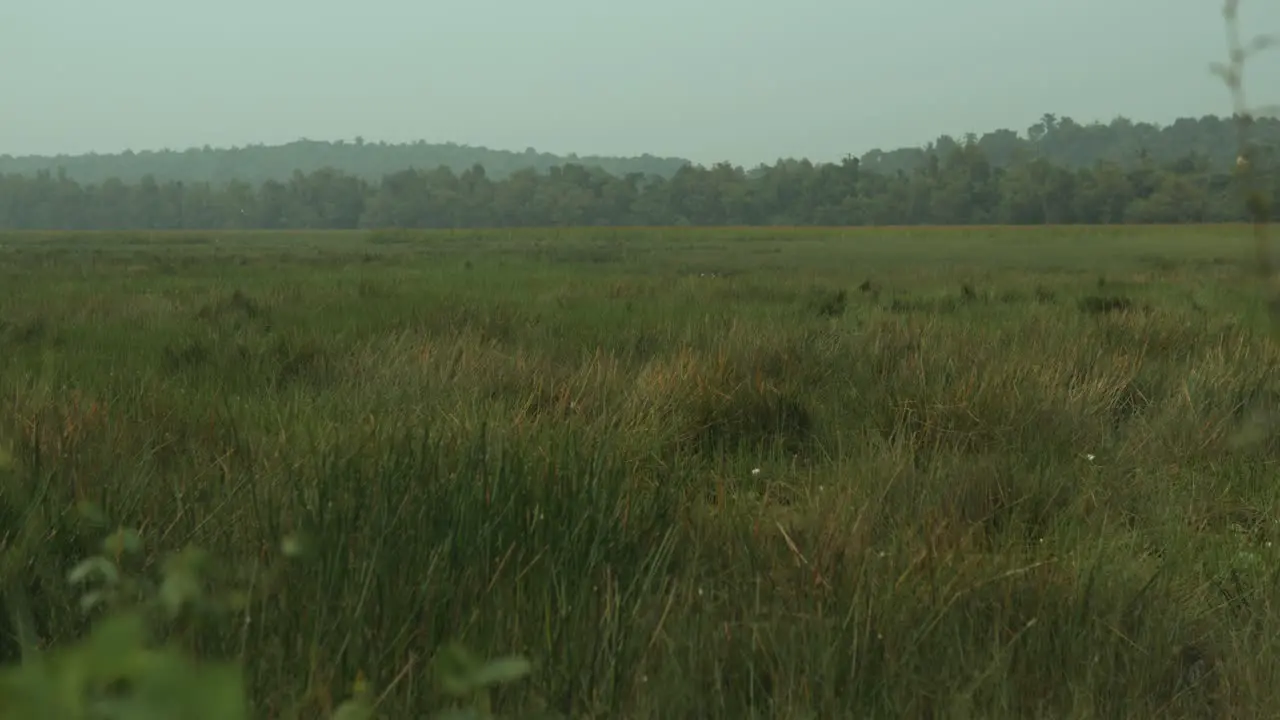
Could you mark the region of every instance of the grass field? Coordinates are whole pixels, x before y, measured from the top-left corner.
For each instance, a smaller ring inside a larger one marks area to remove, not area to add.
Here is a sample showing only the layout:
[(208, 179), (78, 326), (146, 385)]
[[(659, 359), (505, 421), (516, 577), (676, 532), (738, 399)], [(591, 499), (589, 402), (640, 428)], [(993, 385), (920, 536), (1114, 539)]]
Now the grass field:
[(312, 717), (346, 693), (358, 671), (368, 677), (385, 718), (420, 717), (439, 706), (428, 665), (439, 645), (457, 639), (483, 655), (526, 654), (535, 673), (494, 695), (495, 709), (512, 716), (664, 718), (1280, 718), (1280, 491), (1274, 441), (1232, 441), (1277, 395), (1277, 362), (1243, 227), (1065, 228), (552, 230), (417, 233), (0, 235), (0, 438), (12, 457), (0, 521), (41, 523), (22, 546), (41, 639), (63, 642), (86, 628), (64, 572), (100, 538), (73, 520), (76, 500), (89, 500), (141, 533), (157, 555), (197, 542), (252, 579), (287, 534), (306, 532), (313, 550), (233, 624), (199, 638), (202, 653), (242, 658), (262, 717)]

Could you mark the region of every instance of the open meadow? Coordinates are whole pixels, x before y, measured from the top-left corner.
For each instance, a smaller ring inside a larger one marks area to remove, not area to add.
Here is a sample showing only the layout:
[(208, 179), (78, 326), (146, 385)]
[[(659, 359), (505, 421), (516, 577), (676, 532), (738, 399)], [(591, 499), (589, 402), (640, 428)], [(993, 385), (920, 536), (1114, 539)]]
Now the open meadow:
[[(1255, 420), (1280, 401), (1279, 361), (1243, 226), (1113, 227), (818, 229), (612, 229), (421, 232), (0, 234), (0, 550), (0, 588), (23, 588), (42, 644), (68, 642), (88, 627), (66, 573), (111, 531), (78, 518), (81, 500), (142, 534), (148, 567), (192, 542), (219, 557), (226, 580), (256, 588), (245, 610), (187, 639), (203, 656), (241, 659), (258, 717), (319, 717), (365, 676), (383, 718), (419, 718), (443, 707), (430, 668), (439, 647), (456, 640), (482, 656), (525, 655), (534, 672), (494, 692), (493, 710), (512, 717), (724, 718), (1280, 718), (1280, 446)], [(302, 558), (277, 563), (284, 537), (303, 543)], [(17, 660), (12, 633), (0, 633), (0, 660)]]

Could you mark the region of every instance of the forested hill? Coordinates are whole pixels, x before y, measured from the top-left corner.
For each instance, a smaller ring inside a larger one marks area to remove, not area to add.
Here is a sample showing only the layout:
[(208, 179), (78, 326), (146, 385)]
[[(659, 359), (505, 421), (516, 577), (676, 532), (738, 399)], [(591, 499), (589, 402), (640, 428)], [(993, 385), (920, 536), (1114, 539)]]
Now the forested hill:
[[(1194, 155), (1203, 158), (1211, 169), (1221, 171), (1235, 163), (1237, 156), (1236, 126), (1233, 117), (1206, 116), (1198, 119), (1183, 118), (1164, 126), (1119, 117), (1108, 123), (1081, 124), (1068, 117), (1046, 114), (1022, 133), (1004, 129), (966, 138), (943, 137), (921, 148), (906, 148), (889, 151), (874, 150), (861, 156), (861, 167), (883, 173), (908, 172), (921, 166), (930, 155), (944, 157), (971, 138), (995, 167), (1006, 167), (1023, 155), (1042, 158), (1057, 166), (1075, 170), (1090, 167), (1103, 160), (1129, 169), (1147, 161), (1163, 165)], [(1273, 117), (1259, 117), (1250, 132), (1254, 143), (1274, 148), (1280, 147), (1280, 121)]]
[(160, 182), (207, 182), (220, 184), (235, 180), (258, 184), (271, 180), (286, 181), (297, 171), (308, 174), (324, 169), (333, 169), (371, 181), (406, 169), (433, 170), (443, 166), (459, 173), (479, 164), (492, 179), (503, 179), (520, 170), (529, 169), (545, 172), (551, 168), (571, 163), (600, 169), (619, 177), (634, 173), (669, 177), (689, 161), (680, 158), (645, 155), (632, 158), (570, 155), (562, 156), (530, 150), (516, 152), (454, 144), (364, 142), (359, 139), (351, 142), (302, 140), (277, 146), (256, 145), (227, 149), (205, 147), (178, 151), (167, 150), (67, 156), (0, 156), (0, 174), (33, 175), (40, 171), (65, 170), (68, 177), (82, 183), (100, 183), (112, 178), (135, 184), (149, 174)]
[[(561, 156), (529, 150), (516, 152), (453, 144), (364, 142), (358, 139), (352, 142), (299, 141), (279, 146), (256, 145), (229, 149), (209, 148), (63, 156), (0, 156), (0, 174), (33, 176), (40, 171), (65, 171), (68, 178), (81, 183), (99, 184), (112, 178), (133, 184), (148, 176), (159, 182), (200, 182), (222, 184), (235, 180), (257, 185), (269, 181), (287, 182), (297, 171), (305, 175), (327, 168), (371, 182), (406, 169), (433, 170), (445, 166), (457, 174), (480, 164), (492, 180), (504, 180), (518, 171), (532, 169), (541, 173), (568, 164), (597, 168), (617, 178), (637, 173), (670, 179), (688, 160), (648, 155), (633, 158)], [(945, 135), (924, 146), (863, 153), (859, 159), (864, 169), (887, 175), (916, 170), (932, 158), (944, 158), (972, 140), (991, 164), (1002, 168), (1036, 157), (1068, 170), (1089, 168), (1104, 160), (1129, 170), (1145, 163), (1164, 165), (1192, 156), (1201, 158), (1208, 170), (1221, 171), (1231, 167), (1237, 155), (1234, 121), (1229, 117), (1184, 118), (1165, 126), (1119, 118), (1107, 123), (1080, 124), (1069, 118), (1047, 114), (1023, 132), (1005, 129), (959, 138)], [(1260, 145), (1280, 148), (1280, 120), (1262, 117), (1254, 125), (1252, 138)]]

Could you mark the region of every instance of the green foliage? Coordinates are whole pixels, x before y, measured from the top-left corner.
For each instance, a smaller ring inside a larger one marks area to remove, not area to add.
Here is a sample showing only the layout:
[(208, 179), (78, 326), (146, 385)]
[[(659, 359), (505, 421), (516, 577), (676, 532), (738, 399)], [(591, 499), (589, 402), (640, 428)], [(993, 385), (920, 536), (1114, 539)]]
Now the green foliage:
[(73, 720), (96, 718), (118, 718), (125, 720), (188, 718), (195, 720), (238, 720), (247, 716), (239, 667), (227, 664), (195, 664), (175, 648), (148, 648), (144, 618), (135, 612), (109, 615), (82, 641), (27, 662), (0, 675), (0, 718), (63, 718)]
[[(68, 581), (75, 585), (95, 583), (80, 599), (80, 606), (86, 613), (104, 605), (108, 611), (85, 638), (24, 659), (20, 665), (0, 672), (0, 718), (118, 718), (132, 720), (171, 718), (234, 720), (248, 717), (240, 668), (233, 663), (197, 662), (172, 642), (156, 643), (152, 617), (159, 610), (168, 621), (176, 620), (188, 607), (205, 601), (200, 578), (205, 555), (191, 548), (167, 561), (158, 587), (126, 571), (122, 562), (142, 554), (142, 540), (136, 531), (122, 527), (102, 541), (102, 554), (87, 558), (70, 571)], [(100, 519), (98, 510), (86, 508), (87, 514)]]
[[(369, 229), (371, 246), (405, 243), (392, 228), (439, 228), (583, 226), (916, 225), (1179, 223), (1240, 221), (1249, 217), (1234, 193), (1237, 151), (1232, 118), (1185, 119), (1163, 130), (1125, 120), (1090, 127), (1048, 114), (1022, 138), (1008, 130), (958, 141), (947, 136), (923, 149), (871, 154), (833, 164), (786, 161), (749, 170), (723, 163), (707, 167), (682, 164), (665, 169), (620, 167), (612, 174), (584, 160), (501, 175), (478, 167), (425, 170), (388, 168), (372, 176), (315, 164), (295, 155), (284, 178), (260, 180), (256, 171), (235, 179), (138, 175), (124, 168), (143, 161), (141, 154), (119, 168), (128, 181), (101, 175), (114, 161), (102, 157), (65, 160), (80, 172), (0, 175), (0, 229)], [(1280, 145), (1280, 118), (1253, 118), (1250, 157), (1254, 165), (1270, 168)], [(1266, 214), (1280, 192), (1274, 175), (1267, 172), (1248, 206)], [(12, 161), (7, 166), (27, 169), (44, 161)], [(373, 151), (346, 146), (343, 156)]]
[[(66, 577), (72, 585), (92, 585), (79, 600), (82, 611), (105, 610), (86, 637), (42, 653), (27, 653), (16, 667), (0, 668), (0, 719), (58, 718), (64, 720), (243, 720), (251, 717), (240, 663), (201, 661), (174, 640), (172, 624), (188, 611), (244, 611), (249, 598), (239, 589), (213, 594), (207, 588), (210, 555), (192, 546), (165, 559), (159, 584), (127, 571), (125, 561), (143, 555), (143, 541), (136, 530), (122, 527), (102, 540), (101, 553), (83, 560)], [(439, 674), (443, 695), (469, 703), (439, 715), (444, 718), (489, 718), (489, 702), (484, 689), (520, 679), (531, 671), (528, 661), (514, 656), (483, 663), (457, 644), (441, 650)], [(365, 682), (358, 682), (352, 697), (333, 710), (332, 720), (373, 720), (375, 707)], [(105, 523), (101, 510), (84, 503), (79, 511), (93, 522)], [(302, 554), (298, 538), (288, 538), (282, 547), (288, 557)], [(11, 604), (13, 597), (0, 596)]]
[(441, 720), (478, 720), (489, 715), (491, 704), (486, 692), (490, 688), (522, 679), (531, 672), (533, 666), (523, 657), (511, 656), (483, 662), (459, 644), (450, 644), (441, 649), (437, 659), (437, 676), (441, 691), (447, 696), (471, 706), (460, 709), (451, 709), (440, 715)]
[(151, 176), (161, 183), (176, 182), (190, 184), (212, 182), (287, 183), (297, 171), (309, 174), (337, 168), (354, 179), (372, 180), (409, 168), (448, 168), (457, 174), (482, 166), (485, 175), (499, 180), (527, 168), (543, 172), (569, 162), (600, 168), (618, 175), (637, 173), (669, 176), (688, 162), (680, 158), (645, 155), (638, 157), (562, 156), (531, 150), (517, 152), (454, 144), (363, 142), (302, 140), (278, 146), (256, 145), (238, 148), (199, 148), (69, 156), (0, 156), (0, 174), (33, 174), (65, 172), (75, 179), (114, 188), (113, 179), (136, 184)]

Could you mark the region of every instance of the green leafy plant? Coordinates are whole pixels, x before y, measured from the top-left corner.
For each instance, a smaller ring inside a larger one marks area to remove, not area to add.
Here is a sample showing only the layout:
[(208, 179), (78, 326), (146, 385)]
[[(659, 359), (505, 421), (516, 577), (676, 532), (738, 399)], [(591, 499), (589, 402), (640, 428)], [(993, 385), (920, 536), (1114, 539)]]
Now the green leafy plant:
[[(218, 615), (243, 609), (249, 597), (239, 589), (208, 590), (212, 558), (198, 547), (188, 547), (164, 560), (158, 580), (131, 570), (144, 551), (142, 536), (133, 528), (120, 528), (101, 541), (101, 552), (80, 562), (67, 574), (69, 583), (86, 587), (79, 604), (85, 612), (103, 612), (86, 637), (44, 653), (26, 653), (21, 664), (0, 670), (0, 720), (43, 718), (67, 720), (239, 720), (250, 717), (242, 667), (236, 662), (201, 660), (182, 646), (181, 620), (185, 617)], [(472, 705), (446, 711), (444, 718), (489, 718), (488, 687), (522, 678), (531, 670), (528, 661), (516, 656), (483, 663), (457, 644), (444, 647), (436, 662), (442, 694)], [(350, 698), (334, 709), (332, 720), (368, 720), (375, 717), (375, 702), (361, 678)], [(286, 557), (300, 554), (300, 541), (291, 537), (282, 544)], [(99, 511), (84, 505), (81, 512), (103, 523)], [(13, 613), (29, 629), (28, 613)]]
[(440, 716), (440, 720), (477, 720), (490, 716), (491, 706), (487, 692), (490, 688), (521, 679), (531, 672), (531, 664), (524, 657), (510, 656), (487, 661), (478, 658), (460, 644), (450, 644), (442, 648), (436, 660), (436, 675), (442, 694), (464, 704), (463, 708), (448, 710)]
[[(58, 717), (70, 720), (96, 718), (189, 718), (203, 720), (232, 720), (248, 717), (241, 669), (234, 663), (201, 661), (184, 651), (174, 637), (159, 641), (163, 629), (158, 620), (174, 622), (190, 609), (212, 609), (214, 598), (203, 591), (203, 572), (209, 558), (197, 548), (189, 548), (167, 559), (158, 582), (130, 571), (130, 561), (140, 556), (144, 546), (138, 531), (123, 527), (102, 540), (101, 553), (83, 560), (68, 573), (69, 583), (88, 586), (80, 601), (84, 612), (105, 611), (87, 636), (74, 644), (26, 656), (21, 664), (0, 673), (0, 718)], [(98, 514), (91, 508), (83, 509), (90, 514)]]

